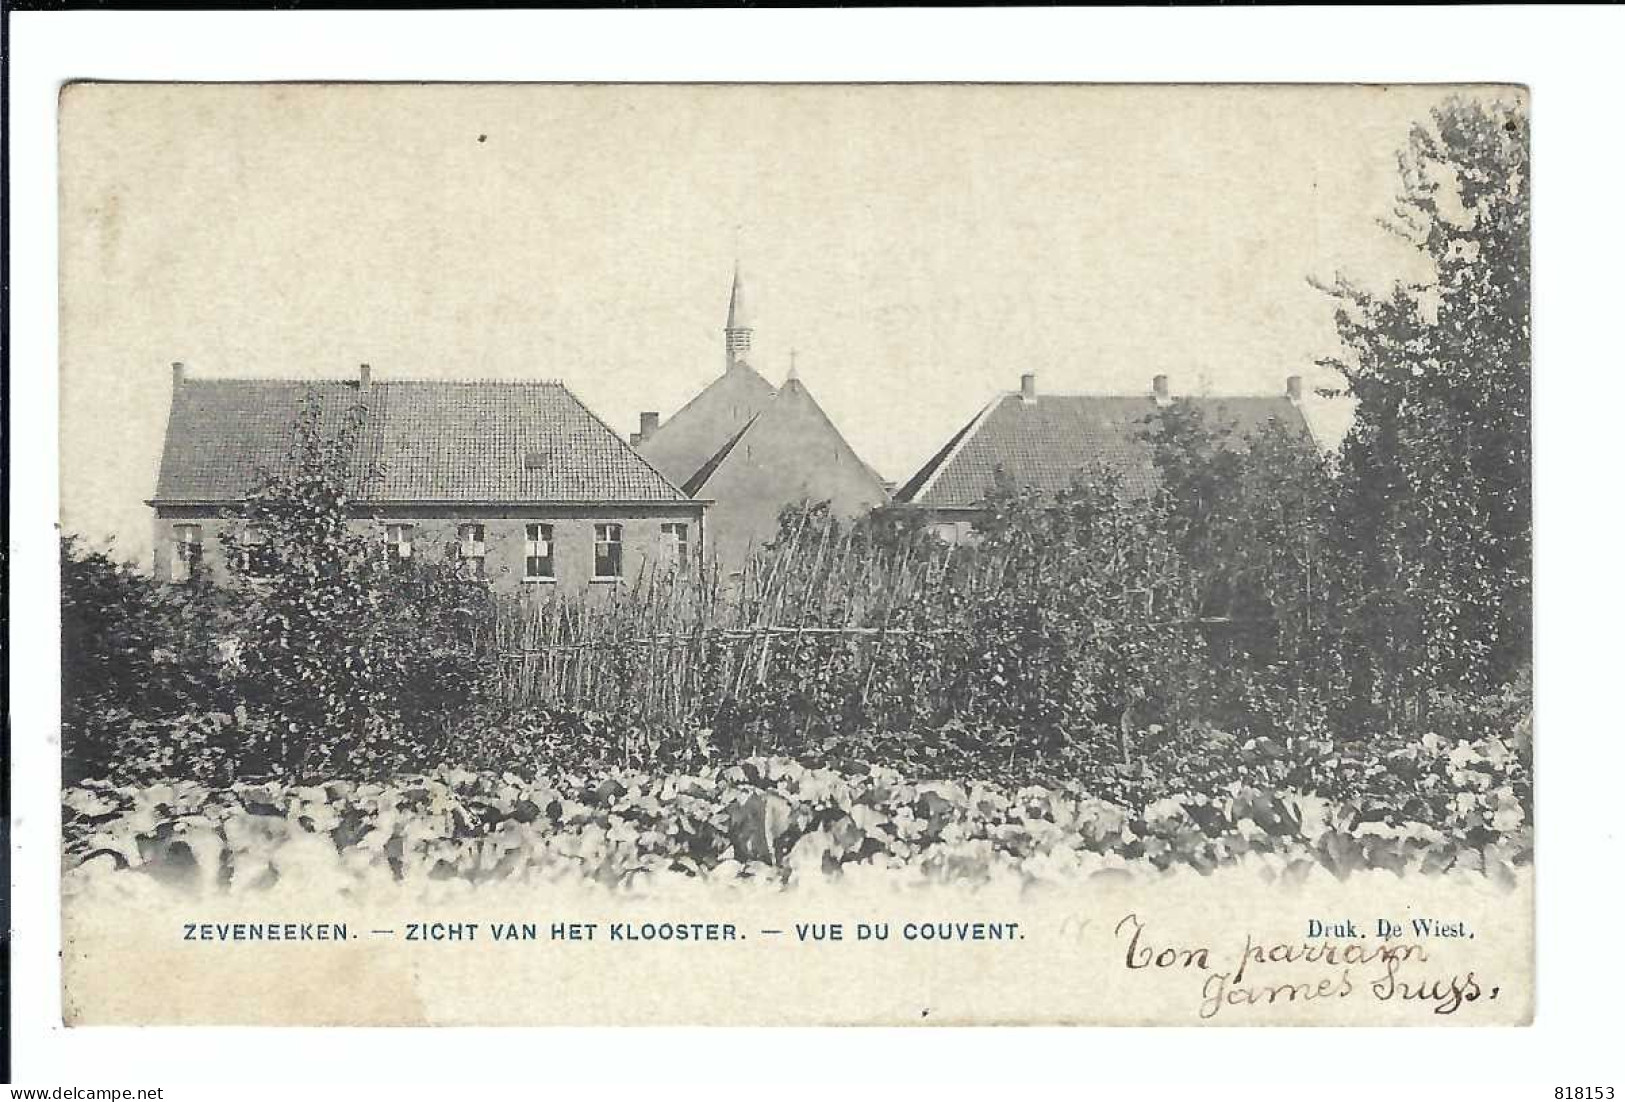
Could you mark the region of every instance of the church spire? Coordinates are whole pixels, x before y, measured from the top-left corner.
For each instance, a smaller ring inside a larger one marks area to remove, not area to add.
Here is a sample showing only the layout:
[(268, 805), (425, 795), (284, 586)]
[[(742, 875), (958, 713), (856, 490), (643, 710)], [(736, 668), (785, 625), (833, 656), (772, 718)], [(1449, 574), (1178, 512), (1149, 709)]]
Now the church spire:
[(745, 295), (739, 265), (736, 258), (733, 276), (725, 333), (726, 366), (730, 370), (737, 366), (746, 364), (750, 353), (752, 330), (747, 312)]

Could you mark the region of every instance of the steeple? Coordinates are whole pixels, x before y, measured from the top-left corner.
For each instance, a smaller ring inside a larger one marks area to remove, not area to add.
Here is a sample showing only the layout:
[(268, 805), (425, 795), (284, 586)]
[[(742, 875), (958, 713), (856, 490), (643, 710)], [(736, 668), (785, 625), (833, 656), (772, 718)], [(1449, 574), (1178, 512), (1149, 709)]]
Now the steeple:
[(726, 366), (730, 370), (748, 362), (752, 333), (738, 261), (736, 259), (731, 290), (725, 333)]

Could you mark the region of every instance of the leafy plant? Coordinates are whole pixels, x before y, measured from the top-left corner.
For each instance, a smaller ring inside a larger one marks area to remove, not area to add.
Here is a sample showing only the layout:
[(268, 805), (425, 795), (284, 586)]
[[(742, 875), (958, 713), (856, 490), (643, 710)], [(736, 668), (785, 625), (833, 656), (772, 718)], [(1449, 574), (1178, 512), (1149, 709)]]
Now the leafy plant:
[(209, 712), (218, 709), (225, 695), (230, 655), (220, 647), (221, 634), (230, 612), (220, 592), (201, 574), (185, 587), (163, 587), (128, 563), (121, 562), (71, 536), (63, 536), (60, 546), (62, 601), (62, 718), (64, 771), (68, 779), (106, 775), (121, 759), (126, 741), (146, 724), (180, 714)]
[(1517, 107), (1456, 98), (1434, 111), (1428, 123), (1416, 126), (1401, 161), (1402, 189), (1389, 227), (1426, 259), (1435, 276), (1425, 283), (1369, 292), (1341, 279), (1328, 290), (1338, 298), (1337, 326), (1347, 352), (1333, 361), (1358, 404), (1355, 422), (1343, 445), (1333, 531), (1343, 563), (1347, 610), (1346, 649), (1358, 694), (1370, 700), (1390, 727), (1426, 708), (1430, 688), (1482, 692), (1513, 677), (1529, 662), (1531, 625), (1529, 149), (1526, 121)]
[(380, 530), (356, 518), (353, 496), (382, 472), (358, 470), (357, 440), (365, 425), (366, 409), (359, 402), (335, 418), (313, 389), (305, 398), (286, 464), (264, 473), (239, 507), (236, 526), (221, 535), (238, 605), (234, 639), (240, 653), (238, 690), (250, 711), (267, 719), (276, 742), (268, 757), (276, 770), (297, 777), (329, 769), (336, 762), (364, 764), (378, 755), (393, 755), (389, 737), (405, 724), (425, 727), (438, 720), (449, 703), (474, 697), (482, 681), (472, 629), (487, 594), (483, 583), (457, 577), (451, 562), (391, 559)]
[[(360, 887), (370, 883), (590, 881), (613, 891), (634, 891), (660, 878), (750, 879), (789, 885), (814, 878), (874, 875), (973, 886), (1002, 878), (1024, 883), (1075, 883), (1092, 876), (1240, 866), (1266, 878), (1298, 879), (1317, 868), (1339, 877), (1372, 867), (1401, 873), (1454, 871), (1506, 881), (1529, 859), (1529, 828), (1513, 795), (1488, 772), (1484, 784), (1467, 783), (1452, 807), (1465, 832), (1448, 832), (1426, 822), (1370, 815), (1361, 805), (1266, 781), (1176, 792), (1136, 809), (1099, 798), (1078, 785), (1015, 786), (908, 778), (885, 767), (831, 768), (766, 756), (687, 773), (658, 775), (627, 769), (533, 777), (447, 768), (386, 783), (238, 784), (226, 788), (174, 783), (137, 787), (85, 784), (65, 792), (70, 893), (110, 876), (144, 875), (191, 890), (254, 893), (274, 886), (286, 868)], [(1478, 749), (1423, 746), (1419, 762), (1469, 770), (1481, 768)]]

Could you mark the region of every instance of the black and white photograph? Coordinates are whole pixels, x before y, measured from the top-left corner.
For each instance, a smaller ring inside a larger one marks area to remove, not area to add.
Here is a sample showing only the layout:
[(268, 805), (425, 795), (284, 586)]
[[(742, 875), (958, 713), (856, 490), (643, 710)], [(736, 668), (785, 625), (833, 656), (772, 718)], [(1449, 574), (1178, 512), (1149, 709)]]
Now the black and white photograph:
[[(63, 1008), (68, 1024), (1524, 1025), (1534, 1008), (1530, 95), (1518, 85), (143, 84), (81, 81), (60, 94)], [(760, 999), (765, 982), (794, 984), (797, 999)]]

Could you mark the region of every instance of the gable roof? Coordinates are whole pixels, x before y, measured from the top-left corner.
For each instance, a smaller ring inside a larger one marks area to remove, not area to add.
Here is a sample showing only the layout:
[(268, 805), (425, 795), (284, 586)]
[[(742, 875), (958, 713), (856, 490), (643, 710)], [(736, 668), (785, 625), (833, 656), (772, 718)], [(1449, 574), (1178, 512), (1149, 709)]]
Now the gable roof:
[(759, 418), (759, 414), (754, 416), (689, 478), (682, 486), (683, 491), (692, 496), (698, 493)]
[(747, 364), (739, 362), (713, 381), (668, 420), (643, 438), (638, 446), (638, 453), (675, 485), (683, 485), (690, 481), (702, 466), (772, 400), (777, 392), (773, 385)]
[[(1039, 394), (1035, 402), (1024, 402), (1018, 392), (1000, 395), (954, 435), (897, 493), (897, 502), (941, 508), (969, 508), (979, 505), (994, 487), (995, 471), (1001, 469), (1018, 484), (1048, 494), (1066, 489), (1078, 469), (1097, 464), (1120, 472), (1129, 493), (1150, 493), (1157, 483), (1151, 444), (1140, 438), (1157, 406), (1152, 396), (1059, 395)], [(1283, 397), (1192, 397), (1175, 399), (1193, 404), (1212, 423), (1245, 435), (1273, 420), (1314, 440), (1300, 406)]]
[[(798, 378), (790, 377), (778, 390), (775, 396), (711, 457), (701, 467), (684, 486), (685, 491), (695, 495), (702, 494), (724, 467), (730, 455), (737, 452), (740, 444), (766, 437), (792, 442), (792, 446), (804, 446), (812, 441), (833, 446), (867, 479), (872, 481), (882, 500), (887, 496), (883, 480), (855, 452), (821, 406)], [(805, 473), (815, 482), (823, 464), (809, 464)]]
[(614, 433), (560, 382), (500, 382), (386, 381), (361, 388), (356, 382), (185, 378), (175, 387), (154, 503), (170, 504), (231, 502), (240, 499), (264, 472), (285, 466), (305, 395), (312, 392), (321, 400), (323, 433), (335, 433), (350, 409), (363, 402), (366, 414), (350, 473), (352, 495), (366, 503), (566, 503), (683, 501), (685, 496)]

